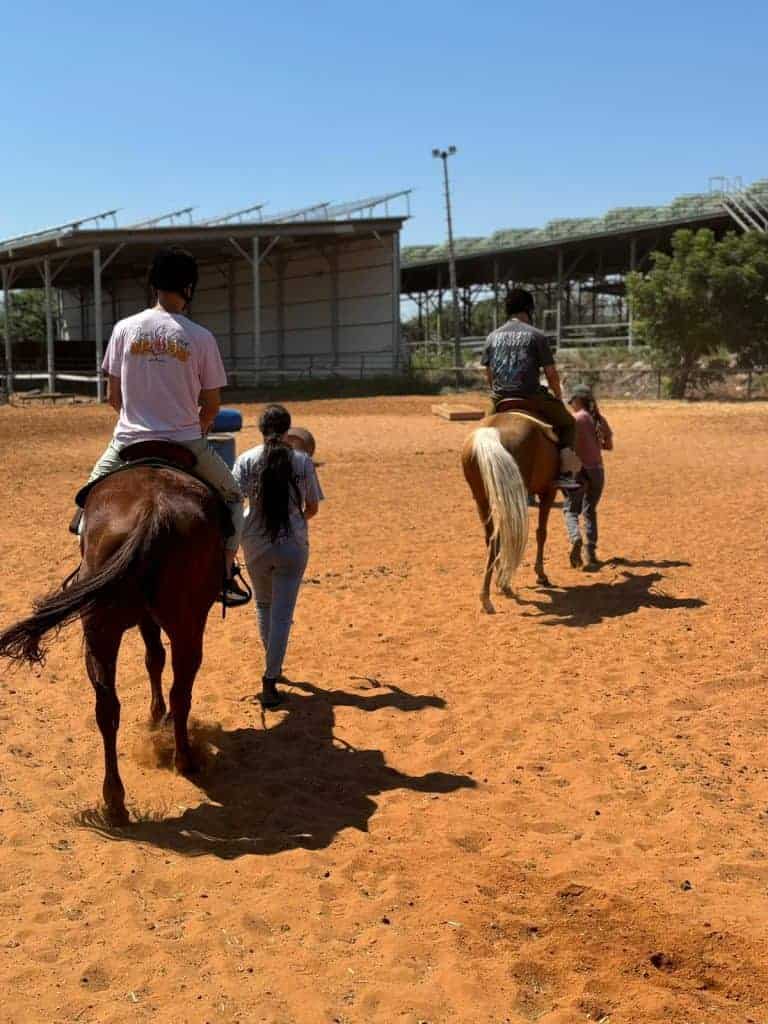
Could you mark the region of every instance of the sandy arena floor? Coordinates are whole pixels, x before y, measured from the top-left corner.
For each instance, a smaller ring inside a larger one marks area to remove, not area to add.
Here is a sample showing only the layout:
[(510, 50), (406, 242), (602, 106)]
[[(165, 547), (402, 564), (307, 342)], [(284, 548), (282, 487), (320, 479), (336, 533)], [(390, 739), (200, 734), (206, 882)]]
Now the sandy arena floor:
[[(294, 406), (294, 421), (315, 431), (328, 500), (313, 528), (313, 553), (286, 668), (296, 682), (285, 710), (267, 716), (243, 698), (257, 690), (262, 665), (252, 610), (212, 615), (193, 708), (209, 765), (194, 784), (159, 766), (145, 727), (149, 695), (138, 636), (127, 638), (120, 665), (121, 767), (136, 825), (112, 836), (96, 828), (103, 759), (76, 628), (54, 645), (45, 672), (0, 670), (0, 971), (4, 1024), (230, 1024), (366, 1024), (370, 1022), (603, 1024), (763, 1024), (768, 1018), (768, 705), (766, 701), (768, 407), (613, 403), (605, 408), (617, 434), (603, 509), (602, 572), (590, 576), (568, 568), (561, 512), (553, 512), (548, 566), (555, 590), (535, 590), (530, 556), (520, 573), (517, 602), (498, 599), (496, 617), (481, 616), (477, 597), (484, 555), (480, 528), (457, 458), (469, 425), (433, 419), (428, 398), (315, 402)], [(5, 498), (1, 541), (0, 624), (25, 614), (33, 596), (57, 584), (76, 564), (74, 540), (65, 533), (73, 494), (112, 430), (109, 409), (0, 409), (0, 480)], [(241, 449), (257, 440), (252, 424), (240, 438)]]

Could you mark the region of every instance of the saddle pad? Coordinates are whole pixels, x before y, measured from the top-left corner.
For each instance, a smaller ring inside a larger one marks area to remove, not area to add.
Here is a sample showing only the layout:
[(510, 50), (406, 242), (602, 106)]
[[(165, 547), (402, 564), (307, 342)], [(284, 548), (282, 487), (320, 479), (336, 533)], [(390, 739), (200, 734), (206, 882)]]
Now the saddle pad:
[(220, 494), (210, 483), (191, 471), (164, 460), (156, 459), (142, 459), (126, 463), (113, 471), (86, 484), (78, 491), (75, 497), (75, 502), (77, 506), (84, 509), (90, 491), (97, 485), (113, 475), (130, 471), (136, 468), (155, 468), (172, 469), (191, 477), (204, 484), (217, 500), (219, 509), (222, 530), (225, 537), (233, 536), (234, 531), (230, 512)]
[(547, 439), (558, 445), (558, 437), (553, 427), (549, 424), (527, 412), (519, 411), (509, 411), (498, 415), (508, 415), (523, 418), (533, 423), (541, 429)]

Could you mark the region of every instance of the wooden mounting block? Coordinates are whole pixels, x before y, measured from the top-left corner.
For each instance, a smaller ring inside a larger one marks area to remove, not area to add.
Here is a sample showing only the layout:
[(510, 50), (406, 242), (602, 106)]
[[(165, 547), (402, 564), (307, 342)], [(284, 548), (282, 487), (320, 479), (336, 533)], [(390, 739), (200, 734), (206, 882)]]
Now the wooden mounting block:
[(485, 411), (469, 405), (443, 403), (430, 407), (433, 414), (450, 421), (457, 421), (478, 420), (483, 419), (485, 415)]

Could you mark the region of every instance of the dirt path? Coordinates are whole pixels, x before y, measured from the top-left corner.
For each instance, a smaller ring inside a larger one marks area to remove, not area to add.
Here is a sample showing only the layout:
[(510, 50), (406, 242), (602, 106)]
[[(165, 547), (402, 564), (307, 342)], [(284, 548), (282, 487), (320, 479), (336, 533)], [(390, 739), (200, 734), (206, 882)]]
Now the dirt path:
[[(498, 600), (496, 617), (480, 616), (477, 597), (483, 562), (481, 530), (458, 466), (458, 447), (471, 426), (432, 418), (429, 397), (308, 403), (294, 408), (295, 421), (314, 430), (328, 499), (313, 529), (313, 553), (286, 669), (296, 683), (285, 710), (266, 717), (243, 697), (256, 691), (262, 666), (251, 610), (212, 619), (193, 706), (209, 765), (195, 784), (162, 769), (144, 728), (149, 696), (138, 637), (129, 637), (120, 662), (121, 767), (136, 825), (120, 836), (97, 829), (102, 754), (75, 629), (54, 646), (45, 673), (0, 671), (0, 973), (7, 1024), (128, 1024), (134, 1022), (313, 1024), (389, 1022), (684, 1024), (764, 1022), (768, 1005), (768, 711), (766, 700), (768, 407), (608, 404), (616, 441), (603, 508), (600, 575), (570, 570), (561, 514), (553, 513), (549, 568), (555, 591), (535, 590), (530, 556), (519, 576), (518, 601)], [(0, 409), (0, 473), (6, 515), (1, 538), (0, 622), (6, 625), (74, 566), (74, 546), (66, 531), (72, 494), (105, 443), (112, 424), (108, 409)], [(257, 439), (251, 425), (239, 440), (241, 449)]]

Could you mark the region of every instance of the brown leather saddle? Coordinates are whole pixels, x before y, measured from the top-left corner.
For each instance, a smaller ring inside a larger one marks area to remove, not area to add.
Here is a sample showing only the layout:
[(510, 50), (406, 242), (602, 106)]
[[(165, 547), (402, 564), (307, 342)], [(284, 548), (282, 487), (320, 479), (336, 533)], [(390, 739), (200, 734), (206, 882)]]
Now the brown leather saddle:
[(192, 451), (182, 445), (167, 441), (149, 440), (134, 443), (121, 449), (119, 455), (123, 465), (109, 473), (86, 484), (76, 493), (75, 500), (80, 509), (84, 509), (88, 497), (92, 489), (108, 477), (140, 467), (173, 469), (181, 471), (203, 483), (217, 499), (223, 533), (225, 537), (231, 536), (234, 531), (229, 510), (219, 492), (207, 481), (194, 472), (197, 462), (197, 456)]
[(119, 454), (122, 461), (126, 463), (133, 464), (141, 460), (157, 460), (171, 465), (176, 468), (190, 472), (196, 467), (197, 459), (195, 453), (182, 445), (167, 441), (149, 440), (134, 443), (123, 448)]
[(557, 445), (558, 437), (553, 425), (546, 420), (534, 403), (524, 398), (503, 398), (496, 405), (495, 413), (518, 413), (538, 424), (544, 431), (547, 437)]
[(540, 413), (533, 402), (525, 398), (502, 398), (496, 405), (496, 412), (501, 413), (517, 411), (527, 412), (533, 415), (537, 419), (544, 421)]

